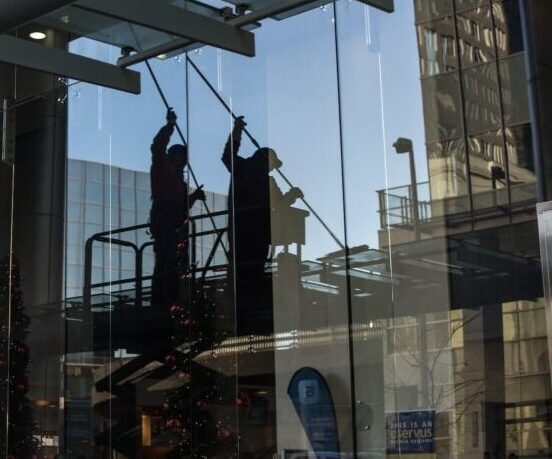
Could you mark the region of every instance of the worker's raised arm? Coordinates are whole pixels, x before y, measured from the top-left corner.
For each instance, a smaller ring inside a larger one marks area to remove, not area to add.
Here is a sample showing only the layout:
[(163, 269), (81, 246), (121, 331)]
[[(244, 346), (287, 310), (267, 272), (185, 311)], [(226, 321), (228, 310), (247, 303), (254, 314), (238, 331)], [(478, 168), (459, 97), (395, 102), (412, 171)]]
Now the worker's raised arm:
[(222, 157), (222, 161), (230, 173), (232, 170), (232, 162), (236, 160), (239, 157), (238, 154), (241, 142), (243, 130), (247, 124), (244, 120), (244, 116), (236, 117), (233, 130), (226, 143)]
[(152, 161), (155, 165), (156, 162), (163, 161), (165, 156), (167, 152), (167, 147), (169, 143), (175, 128), (177, 117), (173, 110), (169, 109), (167, 113), (167, 124), (161, 128), (157, 134), (154, 138), (151, 147), (152, 157)]

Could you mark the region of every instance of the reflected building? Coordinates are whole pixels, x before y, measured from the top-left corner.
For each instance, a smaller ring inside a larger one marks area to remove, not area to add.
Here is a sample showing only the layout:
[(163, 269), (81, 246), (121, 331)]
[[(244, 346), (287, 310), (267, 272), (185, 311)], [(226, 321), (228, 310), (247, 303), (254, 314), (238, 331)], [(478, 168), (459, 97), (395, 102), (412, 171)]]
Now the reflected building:
[[(525, 68), (525, 55), (518, 1), (494, 2), (453, 2), (416, 1), (416, 22), (420, 60), (428, 157), (429, 183), (434, 214), (447, 214), (464, 212), (475, 212), (499, 206), (510, 209), (526, 203), (530, 205), (536, 198), (530, 120)], [(438, 2), (443, 8), (436, 8)]]
[[(549, 299), (546, 250), (550, 229), (538, 224), (537, 202), (546, 201), (552, 170), (548, 166), (547, 93), (548, 32), (552, 9), (545, 0), (421, 0), (257, 1), (136, 2), (128, 9), (102, 1), (70, 2), (43, 0), (31, 23), (17, 28), (16, 46), (38, 38), (34, 26), (45, 30), (36, 60), (43, 65), (78, 58), (86, 79), (111, 89), (51, 77), (21, 65), (0, 67), (0, 96), (7, 98), (2, 133), (0, 176), (1, 249), (18, 253), (30, 323), (28, 349), (9, 334), (13, 301), (0, 305), (0, 347), (29, 366), (28, 381), (10, 378), (10, 362), (0, 361), (12, 391), (28, 392), (37, 425), (37, 456), (101, 459), (425, 458), (430, 459), (543, 458), (552, 455)], [(154, 260), (149, 226), (151, 199), (148, 146), (173, 102), (193, 172), (208, 191), (205, 205), (197, 205), (175, 235), (178, 300), (152, 308), (151, 281)], [(264, 151), (262, 182), (237, 194), (236, 156), (219, 161), (232, 128), (233, 116), (244, 115), (248, 125), (241, 142), (232, 133), (227, 147), (245, 159)], [(241, 246), (263, 229), (263, 246), (253, 258), (236, 256), (232, 230), (242, 225)], [(0, 435), (0, 455), (17, 445), (13, 436)], [(9, 421), (5, 408), (9, 393), (0, 396), (0, 421)], [(297, 186), (305, 199), (282, 199)], [(25, 60), (28, 53), (6, 56), (0, 45), (0, 58)], [(70, 154), (87, 152), (89, 161), (72, 159)], [(177, 28), (194, 20), (207, 27)], [(51, 50), (64, 58), (48, 60)], [(73, 65), (54, 70), (73, 73)]]
[[(382, 325), (387, 329), (385, 370), (389, 378), (396, 381), (389, 390), (387, 403), (405, 411), (425, 409), (435, 410), (435, 451), (438, 457), (446, 457), (453, 450), (456, 457), (471, 457), (481, 451), (500, 451), (498, 457), (521, 457), (526, 454), (548, 455), (550, 451), (550, 422), (551, 390), (545, 307), (540, 284), (512, 273), (534, 266), (538, 270), (539, 248), (536, 239), (536, 178), (526, 73), (526, 61), (519, 7), (516, 1), (493, 2), (459, 1), (415, 1), (416, 21), (424, 112), (429, 183), (416, 184), (421, 199), (415, 204), (412, 199), (412, 185), (387, 191), (379, 197), (382, 220), (381, 247), (402, 254), (396, 258), (396, 272), (403, 273), (401, 257), (416, 254), (418, 268), (429, 261), (446, 269), (448, 280), (433, 288), (436, 295), (443, 295), (451, 310), (397, 318)], [(413, 205), (417, 206), (422, 241), (415, 241), (413, 234), (414, 218)], [(499, 280), (501, 276), (517, 279), (509, 289)], [(507, 274), (500, 263), (508, 263), (513, 271)], [(439, 259), (431, 255), (444, 250), (446, 256)], [(470, 268), (463, 264), (469, 260), (475, 264)], [(414, 303), (434, 300), (419, 298)], [(414, 292), (406, 286), (405, 294)]]
[[(67, 210), (65, 278), (65, 299), (80, 298), (83, 293), (85, 273), (85, 244), (88, 239), (97, 234), (116, 229), (140, 226), (140, 228), (126, 232), (123, 239), (139, 247), (149, 243), (151, 239), (148, 228), (141, 227), (149, 222), (151, 205), (150, 172), (136, 171), (85, 160), (69, 159), (67, 165)], [(134, 251), (130, 247), (103, 244), (94, 246), (91, 255), (91, 280), (93, 284), (104, 284), (114, 280), (129, 279), (121, 288), (130, 288), (136, 276), (136, 260)], [(201, 263), (208, 257), (214, 243), (214, 238), (203, 237), (197, 241), (196, 250), (198, 259)], [(215, 213), (226, 209), (226, 196), (206, 190), (208, 205)], [(142, 275), (149, 279), (153, 272), (154, 257), (152, 249), (149, 245), (144, 251), (142, 262)], [(214, 255), (214, 262), (221, 265), (224, 255), (220, 247)], [(205, 231), (209, 230), (207, 222), (199, 222), (197, 231)], [(95, 289), (93, 293), (108, 292), (110, 288), (106, 285)], [(201, 212), (200, 206), (192, 210), (192, 214)]]

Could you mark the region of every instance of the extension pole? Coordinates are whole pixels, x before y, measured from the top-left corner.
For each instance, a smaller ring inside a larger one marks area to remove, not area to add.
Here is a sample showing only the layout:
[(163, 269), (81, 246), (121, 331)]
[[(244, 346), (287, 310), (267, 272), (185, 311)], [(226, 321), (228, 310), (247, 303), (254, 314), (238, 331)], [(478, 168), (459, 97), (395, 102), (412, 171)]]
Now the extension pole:
[[(205, 76), (193, 61), (186, 55), (186, 60), (192, 67), (209, 88), (219, 101), (223, 105), (233, 118), (235, 121), (238, 116), (234, 114), (232, 110)], [(346, 246), (341, 242), (319, 215), (304, 198), (300, 198), (303, 203), (322, 225), (328, 233), (343, 250)], [(258, 142), (250, 133), (246, 127), (243, 131), (257, 149), (262, 148)], [(289, 186), (293, 188), (293, 186), (291, 182), (278, 167), (276, 170), (280, 176)]]
[[(171, 108), (165, 95), (148, 60), (144, 60), (145, 63), (148, 69), (156, 87), (160, 95), (167, 110), (170, 110)], [(210, 210), (206, 202), (202, 201), (210, 220), (214, 230), (219, 234), (219, 231), (213, 218)], [(195, 184), (196, 188), (199, 188), (199, 183), (194, 172), (192, 167), (188, 160), (188, 168)], [(188, 145), (184, 136), (177, 122), (175, 126), (180, 137), (184, 145), (187, 146)], [(228, 258), (229, 254), (222, 240), (221, 239), (220, 243), (224, 251), (227, 258)]]

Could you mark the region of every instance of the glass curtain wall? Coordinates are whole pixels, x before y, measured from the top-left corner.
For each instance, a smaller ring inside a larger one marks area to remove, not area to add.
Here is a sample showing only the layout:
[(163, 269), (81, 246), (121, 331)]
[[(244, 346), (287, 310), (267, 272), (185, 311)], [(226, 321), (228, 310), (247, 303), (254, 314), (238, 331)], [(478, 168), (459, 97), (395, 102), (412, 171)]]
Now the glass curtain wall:
[[(24, 100), (26, 87), (59, 88), (44, 99), (17, 107), (16, 165), (1, 164), (0, 203), (2, 256), (13, 254), (0, 270), (0, 319), (0, 368), (3, 378), (0, 413), (12, 421), (11, 431), (1, 431), (4, 451), (32, 436), (27, 452), (15, 451), (15, 457), (122, 458), (208, 458), (546, 457), (550, 456), (550, 373), (534, 206), (534, 170), (520, 19), (516, 1), (464, 0), (398, 0), (390, 14), (358, 1), (342, 0), (263, 22), (255, 31), (257, 56), (249, 58), (205, 46), (178, 55), (163, 55), (135, 67), (142, 75), (142, 95), (134, 96), (90, 85), (20, 72), (17, 99)], [(115, 63), (122, 50), (92, 40), (80, 39), (68, 43), (72, 52)], [(13, 417), (10, 399), (24, 409), (20, 418)], [(141, 45), (132, 25), (124, 24), (138, 49)], [(37, 112), (48, 122), (34, 122)]]
[[(78, 203), (85, 213), (74, 242), (68, 217), (68, 244), (84, 249), (93, 234), (116, 231), (93, 238), (90, 271), (85, 270), (83, 309), (68, 307), (66, 374), (65, 434), (67, 454), (101, 457), (117, 454), (123, 457), (305, 457), (310, 453), (323, 457), (395, 457), (420, 453), (429, 457), (500, 457), (549, 452), (548, 397), (550, 385), (543, 316), (535, 227), (531, 217), (504, 216), (504, 211), (534, 201), (534, 180), (517, 2), (397, 2), (392, 14), (353, 1), (339, 1), (279, 20), (267, 20), (255, 31), (257, 52), (253, 59), (206, 47), (173, 57), (161, 56), (150, 63), (160, 88), (178, 118), (168, 145), (187, 143), (190, 166), (184, 174), (190, 193), (201, 186), (206, 200), (188, 200), (189, 212), (170, 237), (173, 250), (166, 276), (179, 276), (178, 291), (172, 298), (156, 290), (156, 264), (167, 263), (156, 225), (158, 181), (150, 146), (159, 129), (166, 124), (167, 110), (147, 67), (138, 66), (144, 77), (144, 93), (136, 98), (82, 84), (69, 94), (69, 178), (81, 191), (68, 193), (68, 212)], [(75, 51), (115, 60), (120, 51), (84, 40), (72, 44)], [(135, 279), (137, 256), (142, 260), (140, 286)]]

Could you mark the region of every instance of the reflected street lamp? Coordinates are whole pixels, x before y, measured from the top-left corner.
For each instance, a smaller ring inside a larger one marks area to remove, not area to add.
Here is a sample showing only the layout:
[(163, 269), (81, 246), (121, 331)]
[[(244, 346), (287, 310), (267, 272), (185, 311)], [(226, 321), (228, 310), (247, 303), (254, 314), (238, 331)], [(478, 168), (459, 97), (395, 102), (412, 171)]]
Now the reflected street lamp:
[(398, 155), (408, 153), (410, 165), (411, 187), (412, 214), (414, 231), (416, 240), (420, 240), (419, 217), (418, 199), (417, 186), (417, 182), (415, 165), (414, 156), (413, 143), (411, 139), (399, 137), (393, 145)]

